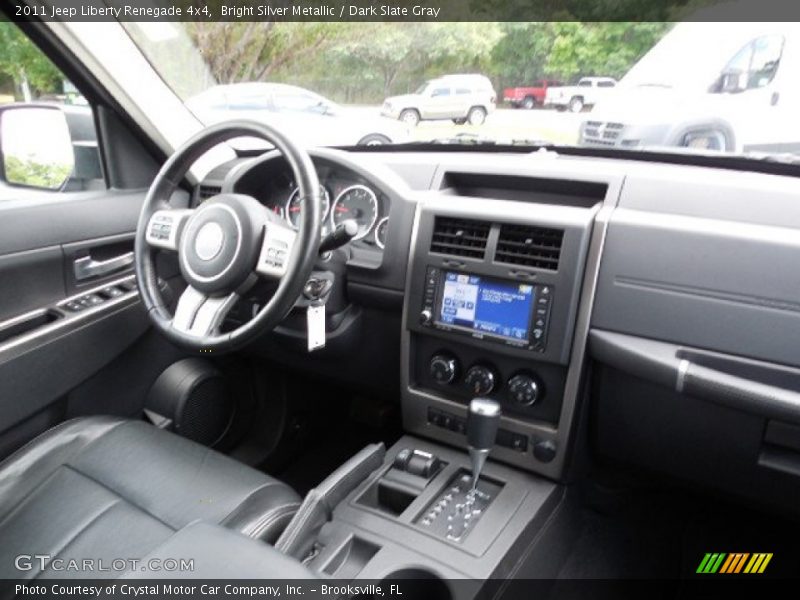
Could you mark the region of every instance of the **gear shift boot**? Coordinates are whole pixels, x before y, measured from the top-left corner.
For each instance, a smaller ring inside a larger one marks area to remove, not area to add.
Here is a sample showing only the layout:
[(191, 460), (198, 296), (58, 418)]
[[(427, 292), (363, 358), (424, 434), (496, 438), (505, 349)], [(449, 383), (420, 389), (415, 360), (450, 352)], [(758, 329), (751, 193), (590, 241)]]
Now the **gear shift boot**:
[(455, 542), (461, 542), (474, 528), (491, 503), (503, 487), (485, 478), (479, 480), (477, 487), (474, 491), (472, 474), (465, 470), (460, 470), (448, 485), (420, 515), (415, 519), (415, 523), (439, 537)]

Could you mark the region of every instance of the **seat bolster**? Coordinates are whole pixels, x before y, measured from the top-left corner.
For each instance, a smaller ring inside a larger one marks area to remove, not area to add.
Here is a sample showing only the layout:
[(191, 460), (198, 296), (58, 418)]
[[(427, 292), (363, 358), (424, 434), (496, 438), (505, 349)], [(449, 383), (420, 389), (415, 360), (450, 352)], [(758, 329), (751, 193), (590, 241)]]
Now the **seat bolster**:
[[(139, 421), (105, 417), (78, 418), (62, 424), (41, 435), (0, 464), (0, 524), (18, 508), (35, 501), (40, 491), (57, 500), (60, 493), (79, 494), (75, 487), (65, 488), (65, 481), (76, 481), (74, 476), (64, 476), (65, 472), (77, 474), (83, 485), (80, 490), (101, 488), (131, 507), (172, 530), (178, 530), (195, 521), (219, 523), (248, 537), (273, 543), (299, 507), (300, 498), (290, 487), (265, 474), (211, 449)], [(59, 518), (69, 519), (69, 515), (59, 513)]]
[(226, 527), (240, 532), (249, 537), (261, 540), (271, 544), (275, 542), (297, 510), (301, 503), (300, 497), (289, 487), (277, 481), (271, 481), (250, 494), (221, 524)]
[(0, 519), (12, 509), (24, 498), (62, 466), (78, 455), (90, 444), (125, 422), (125, 419), (103, 416), (86, 418), (77, 418), (64, 422), (40, 435), (16, 451), (0, 463)]

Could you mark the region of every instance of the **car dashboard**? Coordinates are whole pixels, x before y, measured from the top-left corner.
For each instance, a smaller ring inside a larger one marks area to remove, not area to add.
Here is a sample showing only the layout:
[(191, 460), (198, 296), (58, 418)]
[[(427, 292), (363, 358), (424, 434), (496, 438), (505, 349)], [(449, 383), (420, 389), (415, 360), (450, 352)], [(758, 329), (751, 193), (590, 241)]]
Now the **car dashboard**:
[[(800, 491), (800, 365), (796, 350), (798, 323), (796, 271), (800, 206), (795, 178), (698, 166), (614, 159), (559, 156), (554, 153), (344, 151), (324, 148), (310, 151), (330, 200), (327, 227), (335, 225), (337, 204), (349, 200), (362, 220), (363, 236), (343, 249), (335, 270), (342, 298), (328, 313), (328, 344), (322, 352), (306, 353), (302, 316), (296, 315), (249, 350), (257, 355), (400, 400), (404, 431), (463, 448), (466, 406), (472, 396), (483, 395), (500, 401), (503, 414), (493, 458), (555, 480), (567, 479), (571, 462), (582, 455), (634, 465), (787, 508), (792, 494)], [(286, 219), (291, 218), (293, 183), (285, 162), (274, 152), (256, 158), (235, 160), (214, 170), (198, 187), (194, 199), (223, 190), (250, 194)], [(369, 197), (346, 198), (352, 188), (374, 193), (375, 215)]]
[[(321, 161), (317, 166), (322, 198), (322, 230), (325, 235), (346, 219), (353, 219), (358, 224), (358, 232), (351, 243), (362, 249), (382, 250), (385, 246), (385, 236), (387, 229), (390, 200), (369, 181), (346, 168)], [(291, 171), (282, 160), (276, 159), (242, 174), (232, 188), (232, 192), (250, 195), (296, 230), (300, 211), (299, 191)], [(218, 187), (207, 185), (201, 188), (194, 201), (196, 207), (217, 191)]]

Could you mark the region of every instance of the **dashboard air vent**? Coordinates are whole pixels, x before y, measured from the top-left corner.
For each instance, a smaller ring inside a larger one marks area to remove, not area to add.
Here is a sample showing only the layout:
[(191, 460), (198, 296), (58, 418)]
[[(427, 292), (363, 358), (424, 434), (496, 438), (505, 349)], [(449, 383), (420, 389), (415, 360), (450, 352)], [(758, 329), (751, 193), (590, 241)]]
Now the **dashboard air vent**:
[(221, 187), (217, 186), (209, 185), (200, 185), (198, 193), (199, 200), (202, 201), (218, 194), (221, 192)]
[(488, 222), (449, 217), (438, 216), (435, 220), (430, 250), (437, 253), (472, 258), (483, 258), (491, 226)]
[(523, 266), (555, 271), (558, 267), (563, 238), (564, 230), (523, 225), (502, 224), (495, 255), (495, 261)]

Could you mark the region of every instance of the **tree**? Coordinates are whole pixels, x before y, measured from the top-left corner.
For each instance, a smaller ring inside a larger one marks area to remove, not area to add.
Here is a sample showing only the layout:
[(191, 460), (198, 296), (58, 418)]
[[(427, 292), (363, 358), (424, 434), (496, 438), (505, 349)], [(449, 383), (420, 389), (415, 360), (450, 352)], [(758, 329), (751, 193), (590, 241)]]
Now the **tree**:
[(14, 155), (5, 157), (5, 178), (9, 182), (49, 189), (55, 189), (61, 187), (72, 173), (72, 166), (67, 164), (49, 163), (40, 162), (31, 156), (23, 158)]
[(381, 84), (380, 93), (385, 96), (399, 89), (397, 83), (401, 75), (407, 76), (406, 87), (415, 79), (414, 88), (426, 78), (447, 72), (479, 67), (488, 64), (493, 46), (502, 35), (497, 23), (379, 23), (361, 23), (357, 29), (352, 29), (352, 35), (334, 46), (329, 54), (330, 58), (343, 67), (341, 71), (347, 73), (359, 73), (366, 79), (379, 80)]
[(31, 89), (38, 94), (60, 92), (63, 80), (62, 74), (38, 48), (24, 34), (16, 25), (7, 21), (0, 21), (0, 72), (9, 77), (14, 83), (20, 95), (27, 101), (31, 100)]
[(499, 81), (499, 88), (529, 84), (545, 75), (547, 62), (554, 38), (553, 24), (546, 22), (514, 22), (501, 24), (503, 36), (492, 49), (492, 64), (494, 68), (494, 74)]
[(320, 52), (326, 44), (334, 40), (338, 31), (342, 29), (342, 24), (313, 22), (194, 22), (187, 25), (190, 36), (206, 60), (211, 71), (219, 83), (231, 83), (245, 81), (264, 81), (276, 71), (311, 54)]

